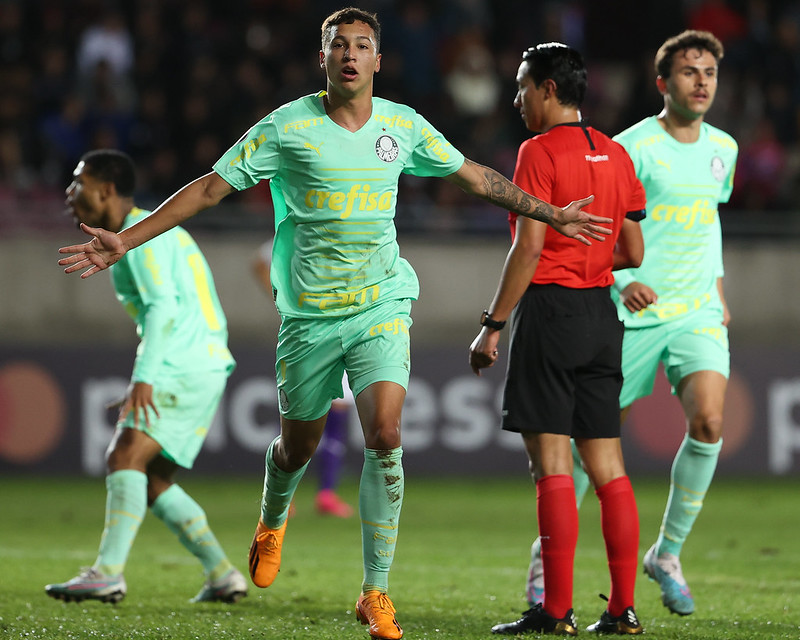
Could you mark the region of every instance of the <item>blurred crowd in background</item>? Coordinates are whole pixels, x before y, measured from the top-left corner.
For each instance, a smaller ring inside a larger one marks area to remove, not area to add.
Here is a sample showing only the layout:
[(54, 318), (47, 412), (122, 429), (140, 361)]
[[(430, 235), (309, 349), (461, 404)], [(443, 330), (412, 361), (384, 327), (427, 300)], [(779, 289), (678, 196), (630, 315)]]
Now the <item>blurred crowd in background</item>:
[[(209, 171), (214, 161), (256, 121), (286, 101), (324, 88), (324, 73), (319, 69), (320, 25), (327, 14), (345, 5), (327, 0), (124, 0), (0, 0), (0, 231), (51, 227), (62, 207), (64, 190), (79, 157), (92, 148), (113, 147), (129, 152), (139, 166), (138, 204), (151, 208), (187, 182)], [(375, 84), (376, 95), (410, 104), (469, 157), (512, 176), (518, 144), (529, 135), (512, 103), (516, 92), (515, 77), (523, 50), (540, 42), (562, 41), (582, 51), (589, 69), (589, 89), (582, 112), (590, 124), (612, 135), (661, 108), (662, 100), (655, 87), (654, 52), (664, 39), (688, 27), (713, 31), (726, 46), (717, 99), (706, 121), (731, 133), (739, 142), (740, 154), (731, 208), (758, 211), (791, 211), (800, 197), (800, 1), (736, 0), (689, 0), (655, 3), (638, 0), (591, 1), (469, 0), (370, 0), (353, 4), (378, 13), (383, 28), (382, 67)], [(397, 223), (401, 229), (446, 230), (505, 229), (504, 218), (473, 203), (445, 181), (403, 178)], [(269, 226), (272, 210), (266, 184), (229, 198), (238, 214), (229, 216), (235, 226), (251, 218)]]

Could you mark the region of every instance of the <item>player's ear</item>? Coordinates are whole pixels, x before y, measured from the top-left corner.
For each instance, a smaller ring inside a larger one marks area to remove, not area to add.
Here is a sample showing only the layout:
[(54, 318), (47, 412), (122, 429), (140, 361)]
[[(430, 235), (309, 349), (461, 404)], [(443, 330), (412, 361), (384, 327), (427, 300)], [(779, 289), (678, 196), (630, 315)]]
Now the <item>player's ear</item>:
[(107, 181), (101, 183), (98, 190), (102, 198), (106, 200), (117, 195), (116, 188), (113, 182)]
[(666, 85), (667, 80), (663, 77), (659, 75), (656, 79), (656, 84), (657, 88), (661, 95), (665, 95), (668, 93), (667, 84)]
[(376, 57), (375, 73), (378, 73), (380, 70), (380, 64), (381, 62), (382, 54), (378, 53)]
[(325, 61), (325, 53), (322, 49), (319, 52), (319, 60), (320, 68), (324, 69), (325, 68), (325, 64), (324, 59)]

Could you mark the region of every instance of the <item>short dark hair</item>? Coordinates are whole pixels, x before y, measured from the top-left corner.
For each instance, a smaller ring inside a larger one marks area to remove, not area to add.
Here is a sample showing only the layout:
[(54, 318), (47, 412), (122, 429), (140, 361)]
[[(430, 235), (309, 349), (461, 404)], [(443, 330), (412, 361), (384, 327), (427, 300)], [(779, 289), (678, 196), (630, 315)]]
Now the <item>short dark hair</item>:
[(528, 73), (537, 87), (547, 79), (552, 79), (556, 85), (556, 96), (559, 102), (567, 106), (581, 107), (587, 88), (587, 71), (581, 54), (573, 48), (561, 43), (551, 42), (537, 45), (528, 49), (522, 55), (524, 61), (529, 62)]
[(124, 197), (132, 197), (136, 186), (136, 179), (135, 166), (131, 158), (124, 152), (112, 149), (99, 149), (85, 153), (80, 160), (84, 162), (84, 170), (93, 177), (104, 182), (109, 182), (113, 183), (119, 196)]
[(655, 70), (658, 76), (667, 79), (670, 75), (674, 57), (677, 52), (689, 49), (696, 49), (702, 51), (707, 51), (713, 55), (718, 65), (724, 56), (724, 48), (720, 40), (708, 31), (686, 30), (681, 33), (666, 40), (657, 51), (655, 58)]
[(335, 26), (341, 24), (352, 24), (356, 21), (360, 21), (366, 23), (374, 32), (376, 44), (376, 51), (380, 51), (381, 27), (376, 14), (354, 7), (346, 7), (333, 13), (326, 18), (322, 25), (322, 48), (325, 49), (326, 44), (330, 42), (332, 29)]

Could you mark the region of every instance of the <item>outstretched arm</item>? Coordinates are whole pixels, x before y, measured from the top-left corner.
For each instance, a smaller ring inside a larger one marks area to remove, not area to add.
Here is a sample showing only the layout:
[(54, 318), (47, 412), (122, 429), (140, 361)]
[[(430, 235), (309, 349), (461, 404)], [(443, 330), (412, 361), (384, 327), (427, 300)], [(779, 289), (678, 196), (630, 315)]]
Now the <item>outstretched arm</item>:
[(589, 238), (603, 241), (605, 235), (611, 235), (611, 228), (598, 226), (603, 223), (612, 223), (611, 219), (587, 213), (580, 208), (593, 202), (594, 195), (571, 203), (563, 209), (543, 201), (527, 193), (495, 170), (466, 159), (460, 169), (445, 178), (466, 192), (525, 217), (545, 222), (564, 235), (575, 239), (587, 245), (591, 244)]
[(59, 248), (59, 253), (71, 255), (58, 261), (59, 265), (65, 266), (65, 272), (70, 273), (85, 269), (80, 278), (86, 278), (114, 264), (128, 251), (174, 227), (203, 210), (219, 203), (224, 197), (232, 192), (233, 188), (215, 172), (210, 172), (185, 186), (154, 210), (153, 214), (134, 225), (118, 233), (113, 233), (104, 229), (91, 227), (81, 223), (81, 229), (93, 238), (88, 243)]

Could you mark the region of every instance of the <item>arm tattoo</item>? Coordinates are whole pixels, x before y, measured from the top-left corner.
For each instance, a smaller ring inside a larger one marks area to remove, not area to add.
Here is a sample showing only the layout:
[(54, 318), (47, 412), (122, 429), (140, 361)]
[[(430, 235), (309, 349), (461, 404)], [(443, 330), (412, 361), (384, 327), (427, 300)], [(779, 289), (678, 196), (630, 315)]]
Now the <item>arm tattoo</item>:
[(482, 197), (491, 203), (514, 212), (522, 216), (548, 223), (552, 222), (554, 211), (551, 205), (526, 193), (498, 172), (488, 167), (477, 165), (482, 174), (484, 195)]

